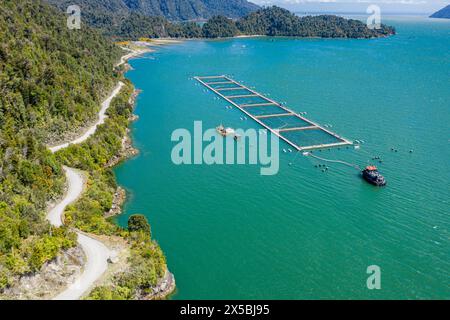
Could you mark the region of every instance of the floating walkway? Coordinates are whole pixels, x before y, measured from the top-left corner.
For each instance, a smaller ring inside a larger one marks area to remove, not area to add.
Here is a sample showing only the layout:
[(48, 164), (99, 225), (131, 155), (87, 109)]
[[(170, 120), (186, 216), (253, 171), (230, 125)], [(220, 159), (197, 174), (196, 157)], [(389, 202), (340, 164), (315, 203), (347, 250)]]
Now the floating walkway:
[(297, 150), (302, 151), (351, 145), (354, 143), (308, 119), (277, 102), (264, 96), (226, 76), (216, 76), (194, 77), (197, 81), (234, 106), (265, 128), (286, 142)]

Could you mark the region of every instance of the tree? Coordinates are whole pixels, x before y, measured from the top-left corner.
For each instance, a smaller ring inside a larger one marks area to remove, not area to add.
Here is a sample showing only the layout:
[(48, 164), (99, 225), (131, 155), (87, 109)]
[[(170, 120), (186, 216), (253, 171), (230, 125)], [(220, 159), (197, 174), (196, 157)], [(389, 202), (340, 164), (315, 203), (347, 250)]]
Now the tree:
[(236, 36), (239, 32), (235, 22), (223, 16), (217, 16), (212, 18), (205, 23), (203, 27), (203, 36), (207, 38), (230, 37)]
[(151, 236), (151, 230), (148, 221), (144, 215), (140, 214), (134, 214), (136, 215), (131, 215), (128, 220), (128, 230), (131, 232), (143, 232)]

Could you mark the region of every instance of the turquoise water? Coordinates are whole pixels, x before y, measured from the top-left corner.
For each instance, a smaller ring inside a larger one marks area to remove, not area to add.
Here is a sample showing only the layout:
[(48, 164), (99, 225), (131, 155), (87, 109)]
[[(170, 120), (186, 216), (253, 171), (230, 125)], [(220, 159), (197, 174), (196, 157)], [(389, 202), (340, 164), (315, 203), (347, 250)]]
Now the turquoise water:
[[(153, 235), (165, 252), (170, 270), (175, 274), (178, 290), (174, 299), (349, 299), (450, 298), (450, 26), (450, 22), (403, 18), (389, 22), (397, 27), (398, 35), (387, 39), (363, 40), (240, 39), (219, 41), (190, 41), (166, 47), (141, 59), (134, 60), (128, 76), (143, 92), (139, 97), (136, 112), (140, 118), (133, 126), (132, 133), (135, 144), (141, 151), (139, 156), (119, 166), (116, 170), (119, 183), (129, 191), (129, 197), (118, 223), (125, 225), (129, 214), (144, 213), (151, 223)], [(203, 128), (212, 128), (221, 123), (236, 128), (259, 128), (255, 121), (241, 121), (242, 114), (237, 110), (228, 110), (225, 103), (191, 79), (194, 75), (228, 74), (300, 112), (307, 111), (309, 118), (322, 124), (332, 124), (332, 130), (347, 138), (366, 141), (361, 148), (316, 152), (317, 156), (342, 160), (362, 166), (374, 162), (389, 182), (387, 188), (375, 188), (361, 180), (356, 169), (331, 162), (327, 173), (316, 167), (318, 160), (291, 153), (281, 153), (279, 174), (261, 177), (258, 166), (246, 165), (174, 165), (171, 161), (171, 132), (178, 128), (192, 129), (194, 120), (203, 120)], [(368, 290), (366, 286), (368, 265), (378, 265), (381, 269), (381, 290)], [(373, 156), (380, 156), (383, 162), (373, 161)]]

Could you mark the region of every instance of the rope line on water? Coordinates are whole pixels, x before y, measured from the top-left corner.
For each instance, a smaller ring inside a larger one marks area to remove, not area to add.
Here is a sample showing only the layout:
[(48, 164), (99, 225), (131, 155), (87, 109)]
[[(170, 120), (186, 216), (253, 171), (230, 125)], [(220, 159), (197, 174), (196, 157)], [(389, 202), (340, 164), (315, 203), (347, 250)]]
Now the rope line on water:
[(322, 161), (334, 163), (338, 163), (346, 165), (356, 169), (360, 171), (361, 171), (361, 169), (358, 165), (349, 163), (344, 161), (339, 160), (335, 160), (327, 159), (317, 156), (309, 152), (305, 155), (308, 156), (310, 156), (317, 159)]

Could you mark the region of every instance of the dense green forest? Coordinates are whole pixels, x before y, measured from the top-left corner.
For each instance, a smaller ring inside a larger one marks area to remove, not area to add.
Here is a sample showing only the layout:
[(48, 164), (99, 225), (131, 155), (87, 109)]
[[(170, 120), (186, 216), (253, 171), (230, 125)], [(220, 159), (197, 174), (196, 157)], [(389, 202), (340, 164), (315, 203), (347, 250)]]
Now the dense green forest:
[(394, 34), (394, 28), (384, 25), (379, 29), (371, 30), (361, 21), (329, 15), (299, 17), (287, 10), (275, 6), (263, 8), (250, 13), (236, 20), (230, 19), (224, 15), (214, 16), (202, 25), (192, 22), (172, 22), (162, 16), (147, 16), (137, 12), (129, 14), (123, 14), (123, 9), (110, 7), (111, 11), (103, 11), (96, 6), (82, 12), (83, 21), (92, 26), (99, 29), (106, 35), (121, 40), (135, 40), (142, 37), (147, 38), (159, 38), (163, 37), (182, 38), (209, 38), (230, 37), (240, 35), (293, 36), (298, 37), (351, 38), (374, 38)]
[(237, 27), (235, 22), (223, 16), (218, 16), (212, 18), (207, 22), (203, 25), (202, 32), (203, 37), (207, 38), (230, 37), (234, 37), (240, 33)]
[(38, 270), (43, 263), (55, 257), (61, 249), (75, 245), (75, 235), (66, 228), (53, 230), (45, 219), (48, 201), (57, 198), (63, 190), (64, 180), (61, 167), (56, 158), (45, 148), (44, 143), (52, 137), (84, 123), (93, 117), (98, 109), (102, 96), (113, 84), (114, 78), (111, 71), (120, 51), (96, 32), (82, 33), (70, 32), (66, 26), (66, 19), (52, 8), (37, 1), (26, 0), (3, 0), (0, 9), (0, 117), (0, 288), (9, 285), (13, 276), (24, 274)]
[(4, 0), (0, 9), (0, 32), (2, 40), (0, 46), (0, 89), (2, 93), (0, 97), (0, 127), (16, 131), (27, 129), (37, 138), (50, 138), (85, 123), (94, 117), (102, 99), (114, 84), (115, 80), (112, 71), (114, 63), (120, 58), (121, 50), (96, 32), (83, 32), (79, 30), (69, 30), (64, 17), (39, 1), (18, 1)]
[(394, 28), (382, 25), (380, 29), (371, 30), (362, 22), (358, 20), (348, 19), (331, 15), (309, 16), (299, 17), (285, 9), (274, 6), (261, 9), (246, 16), (236, 21), (231, 20), (221, 16), (211, 18), (208, 22), (203, 25), (202, 32), (203, 36), (207, 38), (230, 37), (240, 35), (292, 36), (293, 37), (312, 37), (335, 38), (369, 38), (380, 37), (390, 35), (395, 33)]
[[(158, 246), (148, 237), (136, 244), (136, 235), (120, 228), (103, 216), (110, 208), (116, 185), (112, 172), (104, 166), (121, 147), (121, 140), (128, 125), (132, 107), (128, 101), (133, 89), (130, 83), (113, 102), (108, 112), (109, 117), (105, 124), (99, 127), (98, 132), (82, 145), (53, 154), (45, 147), (48, 142), (95, 119), (102, 100), (120, 79), (125, 82), (120, 72), (113, 72), (113, 66), (124, 52), (97, 32), (85, 27), (84, 31), (67, 29), (65, 15), (38, 0), (3, 0), (0, 9), (0, 118), (0, 296), (3, 289), (14, 284), (18, 277), (39, 271), (43, 264), (55, 258), (61, 251), (76, 245), (76, 234), (72, 231), (72, 227), (99, 234), (118, 235), (128, 238), (133, 248), (132, 260), (144, 259), (151, 274), (134, 275), (131, 271), (127, 276), (147, 285), (165, 272), (165, 258)], [(87, 171), (89, 185), (81, 199), (67, 209), (65, 227), (54, 228), (45, 220), (49, 203), (62, 196), (65, 182), (61, 164), (67, 164)]]
[(76, 2), (69, 0), (45, 0), (65, 11), (68, 6), (75, 4), (79, 5), (82, 11), (86, 16), (90, 23), (97, 22), (106, 25), (112, 25), (116, 24), (132, 15), (136, 18), (143, 20), (147, 17), (164, 17), (171, 21), (201, 20), (210, 18), (216, 15), (223, 15), (232, 18), (238, 18), (258, 9), (258, 6), (245, 0), (77, 0)]
[(332, 15), (324, 15), (299, 17), (285, 9), (274, 7), (265, 8), (257, 11), (237, 21), (237, 26), (241, 34), (252, 35), (284, 36), (307, 37), (340, 38), (371, 38), (389, 35), (395, 33), (394, 28), (381, 24), (381, 28), (372, 30), (368, 28), (366, 24), (358, 20), (344, 18)]

